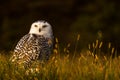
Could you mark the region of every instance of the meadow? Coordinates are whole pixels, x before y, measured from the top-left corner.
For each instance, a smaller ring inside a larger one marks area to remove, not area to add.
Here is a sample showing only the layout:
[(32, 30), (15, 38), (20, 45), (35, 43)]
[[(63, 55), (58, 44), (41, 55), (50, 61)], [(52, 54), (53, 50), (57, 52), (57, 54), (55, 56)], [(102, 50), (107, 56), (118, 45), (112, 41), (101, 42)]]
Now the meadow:
[[(119, 80), (120, 78), (120, 56), (112, 56), (116, 54), (115, 48), (111, 46), (111, 43), (108, 43), (108, 51), (111, 55), (110, 56), (104, 55), (101, 56), (102, 52), (101, 49), (104, 44), (103, 42), (100, 42), (97, 40), (91, 44), (88, 45), (88, 49), (84, 50), (79, 53), (77, 51), (77, 43), (79, 40), (79, 36), (80, 38), (79, 34), (78, 36), (74, 52), (72, 54), (69, 50), (70, 44), (69, 44), (65, 47), (63, 51), (64, 51), (62, 55), (61, 55), (59, 46), (59, 42), (57, 38), (56, 39), (55, 49), (53, 50), (53, 54), (49, 60), (48, 62), (43, 62), (41, 61), (40, 63), (37, 61), (32, 64), (30, 68), (23, 68), (22, 65), (19, 65), (19, 67), (16, 67), (16, 65), (9, 62), (9, 59), (10, 55), (5, 55), (4, 52), (1, 52), (0, 57), (0, 80)], [(9, 53), (12, 54), (12, 52)], [(69, 54), (71, 53), (72, 55)]]

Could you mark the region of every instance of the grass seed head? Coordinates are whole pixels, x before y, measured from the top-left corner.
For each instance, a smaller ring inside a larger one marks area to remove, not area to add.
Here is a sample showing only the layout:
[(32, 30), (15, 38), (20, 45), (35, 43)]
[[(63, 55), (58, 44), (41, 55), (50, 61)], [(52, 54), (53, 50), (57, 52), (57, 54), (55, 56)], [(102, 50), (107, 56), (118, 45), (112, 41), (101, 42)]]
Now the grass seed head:
[(100, 42), (99, 47), (100, 49), (102, 47), (103, 43), (104, 42)]
[(115, 50), (115, 48), (112, 48), (111, 54), (112, 53), (113, 54)]
[(111, 47), (111, 43), (109, 41), (108, 46), (109, 50)]
[(55, 38), (56, 43), (58, 43), (58, 38)]
[(77, 39), (78, 42), (80, 38), (80, 34), (78, 34)]
[(99, 47), (98, 46), (98, 40), (96, 40), (96, 43), (95, 48)]

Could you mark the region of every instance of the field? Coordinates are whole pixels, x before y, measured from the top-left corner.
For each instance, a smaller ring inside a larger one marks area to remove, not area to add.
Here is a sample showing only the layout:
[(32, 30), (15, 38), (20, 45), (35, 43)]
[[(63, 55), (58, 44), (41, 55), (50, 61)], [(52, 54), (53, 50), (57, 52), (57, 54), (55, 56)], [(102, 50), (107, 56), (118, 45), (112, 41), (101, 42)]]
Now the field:
[[(49, 61), (45, 63), (44, 62), (38, 63), (37, 61), (32, 64), (30, 68), (23, 68), (22, 65), (19, 65), (19, 67), (16, 67), (16, 65), (9, 62), (9, 55), (3, 55), (4, 52), (0, 52), (2, 53), (0, 56), (0, 80), (119, 80), (120, 78), (120, 56), (112, 56), (117, 53), (115, 53), (115, 48), (111, 46), (111, 43), (108, 44), (108, 51), (111, 55), (110, 56), (106, 56), (106, 55), (101, 56), (100, 53), (102, 53), (101, 48), (103, 44), (103, 43), (98, 41), (98, 40), (92, 44), (89, 45), (89, 49), (87, 50), (83, 50), (82, 52), (78, 53), (77, 52), (77, 43), (73, 55), (69, 55), (70, 52), (68, 48), (70, 47), (70, 44), (68, 44), (64, 50), (64, 52), (61, 56), (59, 48), (58, 40), (56, 38), (56, 43), (55, 48), (53, 52), (54, 53), (51, 57)], [(77, 40), (78, 41), (79, 39), (79, 35)], [(11, 52), (10, 54), (12, 54)]]

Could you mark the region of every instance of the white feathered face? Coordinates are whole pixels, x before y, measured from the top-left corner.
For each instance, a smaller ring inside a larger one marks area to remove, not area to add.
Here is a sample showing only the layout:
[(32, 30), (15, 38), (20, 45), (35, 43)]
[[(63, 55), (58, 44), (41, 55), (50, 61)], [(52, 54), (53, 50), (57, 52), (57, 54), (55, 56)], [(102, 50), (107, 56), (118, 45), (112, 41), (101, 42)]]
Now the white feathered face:
[(51, 37), (52, 35), (52, 28), (50, 24), (48, 22), (44, 21), (36, 21), (38, 22), (34, 22), (31, 26), (31, 28), (29, 33), (32, 34), (42, 35), (46, 37)]

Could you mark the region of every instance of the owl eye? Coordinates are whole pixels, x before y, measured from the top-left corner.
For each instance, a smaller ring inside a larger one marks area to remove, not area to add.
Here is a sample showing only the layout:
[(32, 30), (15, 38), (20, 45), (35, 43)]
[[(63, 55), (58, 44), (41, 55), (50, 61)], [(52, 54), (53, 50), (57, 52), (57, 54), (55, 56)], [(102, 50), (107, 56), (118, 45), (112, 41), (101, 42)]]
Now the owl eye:
[(46, 28), (47, 26), (48, 25), (43, 25), (43, 28)]
[(35, 25), (33, 26), (37, 27), (39, 26)]

